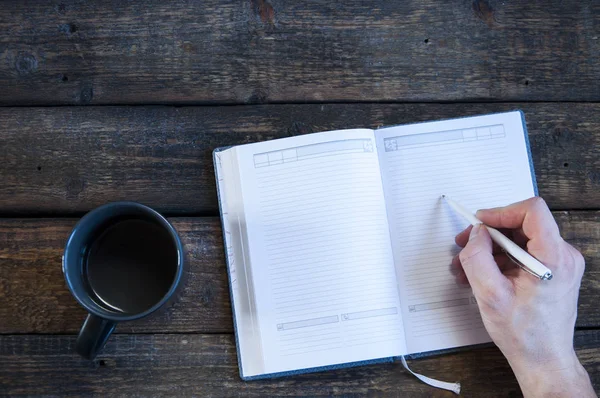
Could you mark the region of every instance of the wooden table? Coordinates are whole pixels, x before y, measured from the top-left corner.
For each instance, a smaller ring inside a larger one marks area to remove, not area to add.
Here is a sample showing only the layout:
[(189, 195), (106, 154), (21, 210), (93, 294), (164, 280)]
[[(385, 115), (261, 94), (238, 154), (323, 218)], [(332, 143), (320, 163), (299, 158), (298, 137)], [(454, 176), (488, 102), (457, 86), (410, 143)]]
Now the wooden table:
[[(412, 0), (408, 1), (264, 1), (55, 1), (4, 2), (0, 8), (0, 311), (0, 395), (76, 394), (256, 396), (287, 395), (452, 396), (420, 383), (395, 363), (261, 381), (241, 382), (238, 373), (211, 156), (214, 147), (340, 128), (372, 127), (517, 109), (526, 113), (539, 189), (553, 210), (565, 238), (585, 253), (587, 267), (581, 289), (575, 347), (598, 392), (600, 388), (600, 17), (600, 2), (590, 0), (533, 2)], [(146, 320), (120, 325), (101, 356), (91, 363), (74, 354), (75, 336), (85, 315), (67, 290), (61, 270), (61, 255), (65, 240), (78, 217), (105, 202), (125, 199), (143, 202), (169, 216), (184, 241), (188, 261), (187, 282), (180, 300), (169, 310)], [(446, 380), (461, 380), (465, 396), (520, 395), (515, 378), (498, 349), (488, 348), (412, 361), (413, 370)]]

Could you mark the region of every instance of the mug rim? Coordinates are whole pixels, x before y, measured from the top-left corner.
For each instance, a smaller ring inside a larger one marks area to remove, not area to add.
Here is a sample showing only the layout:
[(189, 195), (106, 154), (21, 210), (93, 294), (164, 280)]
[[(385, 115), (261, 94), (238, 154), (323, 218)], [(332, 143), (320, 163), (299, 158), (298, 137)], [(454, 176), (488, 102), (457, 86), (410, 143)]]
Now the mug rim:
[[(78, 303), (90, 313), (101, 318), (117, 322), (122, 321), (128, 321), (140, 319), (153, 313), (161, 307), (173, 296), (181, 281), (183, 273), (183, 263), (184, 259), (183, 250), (183, 246), (176, 230), (168, 220), (154, 209), (140, 203), (131, 201), (119, 201), (108, 203), (100, 206), (86, 213), (76, 224), (69, 235), (63, 252), (62, 261), (62, 270), (69, 290)], [(126, 314), (112, 313), (106, 310), (100, 312), (97, 308), (103, 308), (96, 304), (96, 307), (88, 305), (79, 298), (72, 284), (67, 271), (66, 254), (71, 241), (78, 232), (80, 227), (95, 215), (112, 207), (122, 207), (124, 206), (139, 209), (149, 213), (157, 219), (163, 227), (167, 229), (176, 247), (178, 257), (176, 273), (169, 289), (157, 303), (145, 311), (135, 314)]]

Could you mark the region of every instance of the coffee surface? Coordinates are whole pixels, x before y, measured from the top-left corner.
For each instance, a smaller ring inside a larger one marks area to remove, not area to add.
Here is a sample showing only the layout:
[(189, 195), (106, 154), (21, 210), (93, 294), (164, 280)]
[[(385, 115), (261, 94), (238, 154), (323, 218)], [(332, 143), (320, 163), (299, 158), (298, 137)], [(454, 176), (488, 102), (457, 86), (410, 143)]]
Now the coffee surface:
[(94, 241), (89, 250), (84, 263), (84, 275), (97, 303), (109, 310), (129, 314), (136, 314), (146, 311), (160, 301), (169, 290), (174, 280), (177, 269), (178, 258), (177, 249), (169, 232), (160, 226), (149, 221), (135, 219), (119, 221), (110, 226)]

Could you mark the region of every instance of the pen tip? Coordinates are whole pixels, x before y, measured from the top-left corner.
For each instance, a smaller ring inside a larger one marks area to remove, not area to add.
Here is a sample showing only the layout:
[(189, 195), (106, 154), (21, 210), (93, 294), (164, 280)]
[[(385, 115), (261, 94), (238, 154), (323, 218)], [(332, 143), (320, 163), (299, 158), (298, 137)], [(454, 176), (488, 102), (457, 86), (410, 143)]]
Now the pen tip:
[(444, 198), (447, 196), (444, 194), (442, 194), (441, 197)]

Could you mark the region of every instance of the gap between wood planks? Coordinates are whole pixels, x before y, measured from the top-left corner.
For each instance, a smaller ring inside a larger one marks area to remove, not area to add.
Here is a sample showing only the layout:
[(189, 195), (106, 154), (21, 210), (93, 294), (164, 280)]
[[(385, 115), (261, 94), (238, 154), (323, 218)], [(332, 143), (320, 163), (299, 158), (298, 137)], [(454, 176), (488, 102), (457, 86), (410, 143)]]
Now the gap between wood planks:
[(592, 100), (530, 100), (492, 100), (486, 99), (482, 100), (470, 99), (464, 100), (435, 100), (429, 101), (425, 100), (407, 101), (409, 100), (394, 101), (386, 100), (378, 101), (374, 100), (338, 101), (277, 101), (255, 102), (230, 102), (208, 101), (192, 101), (183, 103), (166, 101), (162, 102), (144, 103), (118, 103), (70, 104), (0, 104), (0, 108), (69, 108), (104, 107), (153, 107), (157, 106), (177, 108), (196, 107), (237, 107), (265, 105), (354, 105), (362, 104), (393, 105), (446, 105), (453, 104), (470, 105), (494, 104), (498, 105), (518, 103), (529, 104), (600, 104), (600, 101)]
[[(52, 213), (2, 213), (0, 210), (0, 219), (15, 219), (19, 218), (26, 219), (49, 219), (72, 218), (80, 218), (89, 212), (78, 212), (68, 213), (70, 212)], [(205, 211), (207, 212), (191, 213), (160, 212), (163, 217), (170, 218), (182, 217), (189, 218), (209, 218), (220, 217), (220, 213), (217, 211)], [(596, 208), (567, 208), (569, 209), (555, 208), (550, 207), (550, 211), (577, 212), (593, 212), (600, 211), (600, 207)]]
[[(145, 332), (125, 331), (119, 332), (117, 328), (111, 335), (137, 335), (141, 336), (148, 335), (235, 335), (235, 332), (211, 331), (200, 331), (196, 332), (186, 331), (165, 331)], [(6, 333), (0, 332), (0, 336), (73, 336), (77, 336), (79, 333), (63, 333), (59, 332), (53, 333), (40, 333), (22, 332), (24, 333), (14, 332)], [(574, 327), (575, 332), (596, 331), (600, 331), (600, 327), (592, 326)], [(84, 320), (82, 319), (82, 325)]]

